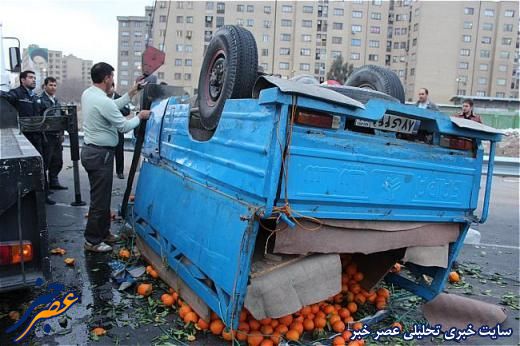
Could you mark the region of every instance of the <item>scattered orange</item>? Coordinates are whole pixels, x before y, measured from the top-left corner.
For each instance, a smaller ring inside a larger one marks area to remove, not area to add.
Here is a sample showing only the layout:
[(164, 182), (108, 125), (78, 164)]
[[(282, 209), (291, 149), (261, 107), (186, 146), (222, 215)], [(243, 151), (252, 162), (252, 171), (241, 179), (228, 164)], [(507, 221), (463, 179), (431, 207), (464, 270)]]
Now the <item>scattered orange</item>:
[(332, 314), (334, 315), (330, 316), (329, 320), (329, 324), (332, 325), (337, 321), (341, 321), (341, 317), (337, 314)]
[(340, 317), (344, 319), (345, 318), (350, 316), (350, 311), (346, 308), (342, 308), (338, 310), (338, 313)]
[(209, 327), (209, 323), (205, 321), (201, 318), (199, 318), (196, 324), (196, 327), (200, 328), (200, 330), (207, 330)]
[(125, 248), (121, 248), (119, 252), (119, 257), (124, 260), (128, 260), (130, 257), (130, 251), (127, 249)]
[(142, 283), (137, 286), (137, 293), (142, 296), (149, 296), (152, 292), (153, 288), (151, 284), (143, 283)]
[(401, 270), (401, 264), (397, 263), (395, 263), (390, 270), (391, 272), (395, 273), (399, 273)]
[(311, 313), (312, 313), (312, 310), (310, 306), (305, 306), (300, 310), (300, 314), (304, 316), (306, 316)]
[(303, 325), (305, 331), (310, 331), (314, 330), (314, 321), (311, 319), (308, 318), (304, 320)]
[(321, 317), (316, 317), (314, 320), (315, 329), (316, 328), (323, 328), (325, 327), (327, 322), (325, 318)]
[(273, 327), (269, 324), (270, 325), (262, 325), (261, 329), (260, 327), (260, 332), (264, 335), (271, 335), (274, 331)]
[(175, 302), (172, 295), (166, 293), (161, 296), (161, 300), (164, 305), (168, 307), (171, 307)]
[(196, 323), (198, 320), (198, 316), (195, 312), (191, 311), (187, 313), (186, 313), (183, 319), (186, 324), (189, 323)]
[(190, 312), (192, 312), (192, 308), (187, 305), (183, 305), (178, 311), (179, 315), (182, 319)]
[(277, 331), (276, 331), (270, 336), (270, 340), (273, 341), (274, 344), (277, 345), (280, 343), (281, 337), (281, 333)]
[(287, 315), (280, 318), (279, 317), (279, 321), (282, 325), (289, 326), (293, 321), (293, 316), (291, 315)]
[(376, 304), (376, 308), (379, 310), (384, 310), (387, 306), (386, 302), (377, 302)]
[(382, 296), (386, 298), (389, 298), (390, 294), (391, 293), (387, 290), (389, 289), (383, 288), (379, 288), (381, 289), (378, 289), (376, 293), (377, 293), (378, 296)]
[(340, 320), (331, 324), (332, 326), (332, 330), (339, 333), (343, 332), (345, 329), (345, 324)]
[(272, 339), (264, 339), (260, 344), (260, 346), (274, 346), (274, 341), (273, 343)]
[(75, 259), (73, 258), (65, 258), (64, 261), (65, 264), (70, 266), (74, 266), (75, 262)]
[(356, 323), (352, 326), (353, 331), (354, 330), (361, 330), (363, 328), (363, 324), (360, 322), (358, 322)]
[(283, 335), (289, 330), (287, 325), (283, 324), (281, 324), (277, 326), (275, 330), (275, 334), (277, 332)]
[(10, 311), (8, 315), (11, 320), (18, 321), (20, 318), (20, 313), (17, 311)]
[(226, 331), (226, 329), (222, 331), (222, 338), (227, 341), (232, 341), (232, 340), (235, 334), (236, 336), (236, 331), (233, 331), (233, 334), (228, 328)]
[(453, 271), (449, 273), (449, 275), (448, 279), (450, 283), (456, 283), (460, 282), (460, 277), (458, 273), (454, 271)]
[(148, 274), (154, 279), (157, 279), (159, 276), (158, 272), (156, 270), (152, 269)]
[(253, 331), (247, 336), (247, 340), (248, 346), (259, 346), (261, 342), (262, 342), (264, 338), (260, 331)]
[(241, 322), (246, 321), (247, 317), (247, 313), (244, 309), (242, 312), (241, 310), (239, 321)]
[(92, 334), (93, 334), (99, 337), (100, 336), (102, 336), (106, 334), (106, 330), (104, 328), (100, 327), (97, 327), (92, 330)]
[(345, 341), (349, 341), (352, 336), (352, 332), (348, 330), (345, 330), (342, 334), (342, 336)]
[(347, 304), (347, 309), (351, 312), (349, 313), (353, 314), (357, 311), (358, 307), (357, 309), (357, 304), (353, 302), (351, 302)]
[(391, 327), (398, 327), (401, 332), (403, 331), (403, 327), (402, 327), (401, 323), (397, 322), (393, 322), (395, 323), (392, 323)]
[(364, 276), (363, 273), (359, 272), (357, 272), (353, 277), (355, 281), (359, 282), (363, 280)]
[(222, 334), (222, 332), (225, 326), (224, 325), (222, 321), (218, 319), (215, 319), (217, 320), (213, 320), (210, 324), (209, 330), (213, 333), (211, 334), (218, 335)]
[(261, 326), (260, 322), (254, 319), (250, 319), (252, 320), (249, 320), (249, 324), (250, 330), (259, 330)]
[(261, 325), (270, 325), (272, 320), (271, 318), (266, 318), (264, 319), (263, 319), (259, 321)]
[(300, 335), (297, 330), (292, 329), (288, 331), (285, 336), (286, 339), (292, 341), (298, 341), (300, 337)]
[(333, 339), (332, 344), (334, 346), (344, 346), (346, 343), (342, 336), (337, 336)]
[(298, 331), (298, 332), (300, 335), (303, 334), (304, 329), (303, 324), (304, 323), (296, 322), (297, 321), (293, 322), (289, 328), (290, 329)]

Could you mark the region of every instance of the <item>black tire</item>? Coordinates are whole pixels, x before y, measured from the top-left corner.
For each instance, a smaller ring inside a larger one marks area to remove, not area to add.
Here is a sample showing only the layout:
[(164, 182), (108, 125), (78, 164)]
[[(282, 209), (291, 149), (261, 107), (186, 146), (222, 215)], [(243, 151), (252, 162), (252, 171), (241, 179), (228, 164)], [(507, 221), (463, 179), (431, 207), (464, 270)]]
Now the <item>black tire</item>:
[(345, 85), (355, 87), (375, 90), (389, 95), (397, 99), (400, 103), (405, 103), (405, 94), (403, 86), (398, 76), (390, 70), (383, 67), (372, 65), (366, 65), (359, 68), (355, 69), (346, 82)]
[(208, 46), (202, 65), (198, 86), (200, 120), (203, 127), (207, 130), (214, 130), (217, 126), (226, 100), (232, 98), (247, 98), (251, 97), (253, 86), (257, 76), (258, 56), (256, 42), (253, 35), (246, 29), (235, 26), (223, 26), (214, 35)]
[(337, 92), (343, 95), (347, 96), (364, 104), (366, 104), (369, 100), (374, 98), (381, 99), (394, 102), (399, 102), (399, 100), (387, 94), (374, 90), (355, 87), (349, 86), (321, 86), (323, 87)]

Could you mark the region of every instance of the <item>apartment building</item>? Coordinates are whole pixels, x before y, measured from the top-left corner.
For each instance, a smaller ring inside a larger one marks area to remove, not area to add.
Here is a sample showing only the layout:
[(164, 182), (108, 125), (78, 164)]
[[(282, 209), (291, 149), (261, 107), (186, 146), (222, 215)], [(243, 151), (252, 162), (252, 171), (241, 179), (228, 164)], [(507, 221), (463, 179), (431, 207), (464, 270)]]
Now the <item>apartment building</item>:
[(133, 84), (136, 79), (142, 75), (141, 66), (142, 54), (146, 47), (148, 40), (151, 20), (153, 13), (153, 7), (147, 6), (145, 9), (145, 16), (117, 16), (118, 26), (118, 55), (117, 78), (117, 91), (122, 94), (127, 91)]
[(419, 88), (428, 87), (435, 102), (446, 103), (455, 95), (506, 97), (518, 97), (518, 15), (517, 2), (481, 2), (477, 1), (443, 2), (359, 0), (349, 1), (320, 1), (221, 2), (207, 1), (156, 1), (153, 12), (151, 40), (154, 46), (166, 52), (166, 63), (157, 73), (159, 79), (185, 88), (191, 93), (196, 93), (200, 70), (205, 50), (214, 32), (226, 24), (242, 25), (253, 33), (258, 46), (259, 64), (264, 71), (289, 78), (299, 74), (311, 74), (322, 82), (335, 58), (340, 55), (356, 67), (368, 64), (386, 66), (396, 72), (405, 86), (407, 100), (414, 100)]

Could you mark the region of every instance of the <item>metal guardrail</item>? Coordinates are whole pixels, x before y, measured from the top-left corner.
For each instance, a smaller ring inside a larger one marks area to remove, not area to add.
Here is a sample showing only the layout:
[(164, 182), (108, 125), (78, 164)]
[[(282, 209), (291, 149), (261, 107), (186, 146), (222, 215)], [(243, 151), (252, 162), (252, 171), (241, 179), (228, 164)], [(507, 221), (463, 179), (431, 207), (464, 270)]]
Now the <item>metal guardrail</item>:
[[(495, 163), (493, 173), (493, 175), (500, 176), (509, 176), (520, 177), (520, 158), (510, 157), (502, 157), (498, 156), (500, 157), (495, 157)], [(484, 156), (483, 174), (487, 174), (487, 170), (488, 156)]]

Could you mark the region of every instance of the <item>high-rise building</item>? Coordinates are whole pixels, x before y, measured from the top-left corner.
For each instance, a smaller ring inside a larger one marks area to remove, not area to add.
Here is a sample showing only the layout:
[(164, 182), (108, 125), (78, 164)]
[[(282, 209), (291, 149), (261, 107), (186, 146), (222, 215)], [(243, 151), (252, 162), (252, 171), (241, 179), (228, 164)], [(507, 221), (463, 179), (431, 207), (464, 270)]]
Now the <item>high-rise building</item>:
[(118, 55), (117, 78), (117, 84), (116, 88), (119, 93), (124, 93), (131, 87), (136, 79), (142, 75), (141, 66), (142, 54), (145, 50), (148, 39), (151, 19), (153, 11), (153, 7), (147, 6), (145, 9), (145, 16), (118, 16)]
[(170, 84), (183, 87), (192, 93), (196, 92), (203, 56), (214, 32), (226, 24), (240, 25), (253, 32), (258, 48), (259, 64), (264, 71), (289, 78), (299, 74), (312, 74), (322, 83), (335, 57), (340, 56), (356, 67), (368, 64), (385, 66), (397, 73), (405, 87), (407, 101), (415, 100), (418, 88), (427, 87), (435, 102), (446, 103), (455, 95), (506, 97), (518, 97), (518, 39), (518, 16), (517, 1), (490, 2), (468, 1), (443, 2), (362, 0), (347, 1), (320, 1), (223, 2), (203, 1), (155, 1), (151, 40), (154, 46), (166, 52), (166, 63), (157, 72), (158, 78)]

